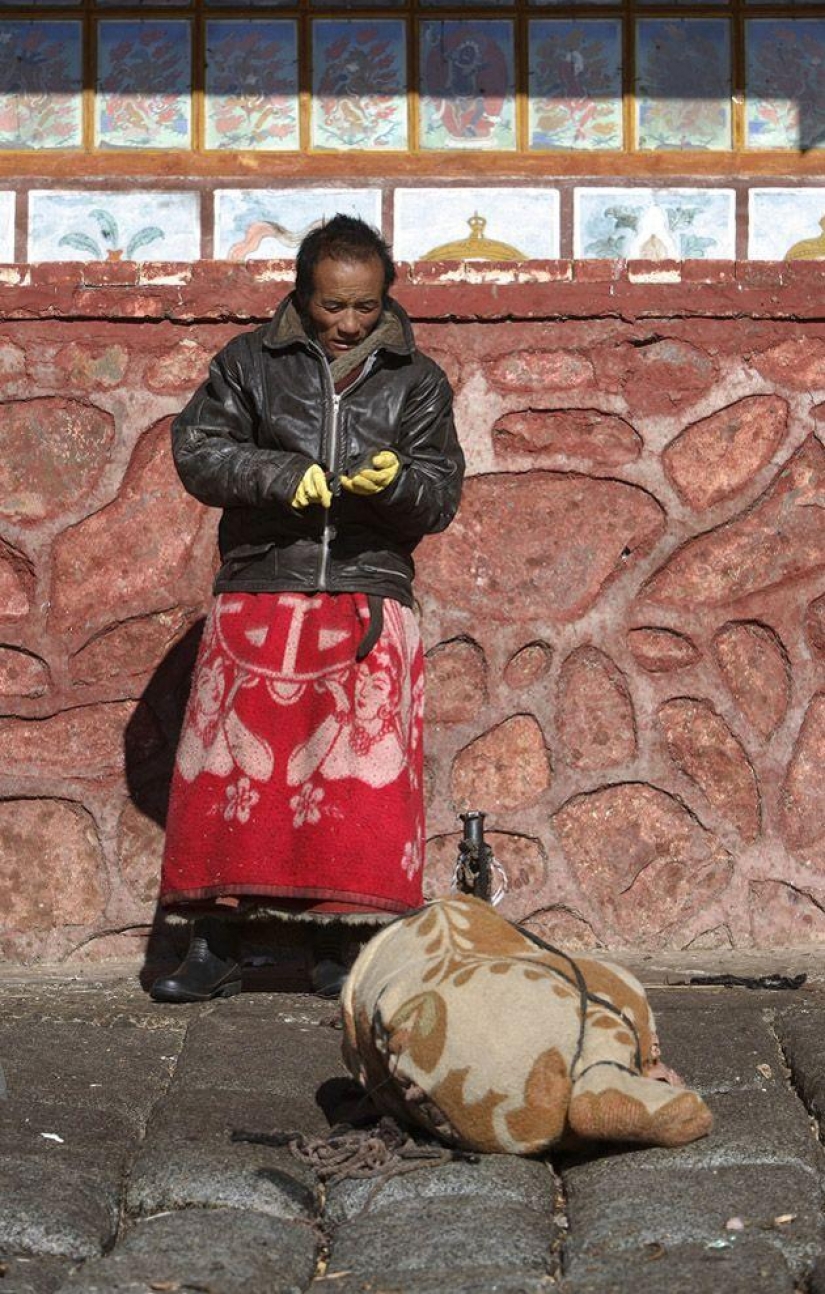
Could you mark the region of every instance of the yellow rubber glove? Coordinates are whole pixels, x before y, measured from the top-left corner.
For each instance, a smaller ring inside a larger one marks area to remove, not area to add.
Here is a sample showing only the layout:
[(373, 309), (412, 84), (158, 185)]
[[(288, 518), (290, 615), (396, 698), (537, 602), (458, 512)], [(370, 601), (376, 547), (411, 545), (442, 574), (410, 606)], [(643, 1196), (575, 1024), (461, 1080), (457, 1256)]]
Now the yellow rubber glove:
[(324, 508), (330, 508), (332, 497), (323, 468), (317, 464), (312, 464), (306, 471), (299, 484), (291, 503), (291, 507), (301, 510), (313, 504), (319, 504)]
[(392, 450), (381, 450), (372, 455), (372, 467), (360, 467), (352, 478), (342, 475), (340, 479), (342, 487), (349, 492), (361, 496), (368, 496), (376, 494), (385, 489), (394, 481), (400, 469), (400, 460)]

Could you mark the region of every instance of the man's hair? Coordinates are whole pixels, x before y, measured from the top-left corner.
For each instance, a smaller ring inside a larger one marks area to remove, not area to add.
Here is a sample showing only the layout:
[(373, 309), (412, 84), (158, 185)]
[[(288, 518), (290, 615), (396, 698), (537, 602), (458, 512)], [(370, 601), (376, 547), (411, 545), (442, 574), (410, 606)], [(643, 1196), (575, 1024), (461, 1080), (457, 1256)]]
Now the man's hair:
[(304, 308), (313, 292), (315, 267), (322, 259), (329, 258), (336, 260), (363, 262), (377, 256), (382, 266), (384, 275), (383, 294), (385, 298), (396, 278), (396, 272), (389, 247), (379, 232), (360, 218), (338, 213), (308, 234), (301, 242), (296, 258), (295, 295), (300, 308)]

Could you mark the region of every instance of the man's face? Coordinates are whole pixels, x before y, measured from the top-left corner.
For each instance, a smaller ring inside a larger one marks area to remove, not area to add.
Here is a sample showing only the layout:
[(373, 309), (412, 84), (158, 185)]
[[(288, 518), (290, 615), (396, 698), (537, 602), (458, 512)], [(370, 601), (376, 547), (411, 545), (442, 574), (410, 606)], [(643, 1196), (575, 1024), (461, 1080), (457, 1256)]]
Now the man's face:
[(316, 338), (330, 359), (337, 358), (369, 335), (380, 318), (383, 302), (384, 272), (381, 260), (376, 256), (364, 261), (346, 261), (324, 258), (315, 266), (313, 291), (307, 303), (307, 313)]

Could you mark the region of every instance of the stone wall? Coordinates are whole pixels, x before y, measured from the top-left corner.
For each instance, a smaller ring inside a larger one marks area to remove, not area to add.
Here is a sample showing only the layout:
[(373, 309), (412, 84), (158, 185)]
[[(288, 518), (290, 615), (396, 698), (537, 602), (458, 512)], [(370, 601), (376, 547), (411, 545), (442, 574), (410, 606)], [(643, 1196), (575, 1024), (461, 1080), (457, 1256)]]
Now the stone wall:
[[(453, 381), (470, 474), (458, 521), (420, 549), (418, 586), (428, 652), (428, 889), (446, 888), (455, 853), (457, 810), (482, 807), (510, 885), (504, 908), (547, 937), (573, 945), (692, 948), (825, 941), (825, 452), (819, 439), (825, 417), (825, 270), (817, 265), (638, 265), (539, 263), (520, 268), (419, 266), (402, 274), (398, 296), (413, 316), (422, 347), (440, 359)], [(286, 266), (120, 266), (4, 268), (0, 291), (0, 697), (0, 909), (6, 918), (1, 953), (18, 960), (100, 957), (136, 950), (152, 927), (168, 777), (212, 571), (216, 515), (185, 496), (176, 479), (167, 446), (170, 419), (202, 377), (210, 354), (239, 329), (267, 317), (290, 280)]]

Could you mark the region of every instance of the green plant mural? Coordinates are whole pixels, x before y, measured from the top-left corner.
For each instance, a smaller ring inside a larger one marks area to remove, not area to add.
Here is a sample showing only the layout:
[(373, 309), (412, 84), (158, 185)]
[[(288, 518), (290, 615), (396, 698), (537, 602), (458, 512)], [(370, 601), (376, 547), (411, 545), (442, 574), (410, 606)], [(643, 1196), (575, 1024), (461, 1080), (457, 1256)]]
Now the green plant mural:
[(95, 221), (100, 232), (99, 241), (82, 230), (73, 230), (59, 238), (59, 245), (64, 245), (83, 252), (87, 252), (96, 259), (118, 260), (125, 256), (125, 260), (132, 260), (136, 251), (164, 236), (161, 228), (151, 225), (144, 226), (136, 231), (122, 248), (118, 224), (110, 212), (102, 208), (94, 208), (89, 213), (90, 218)]

